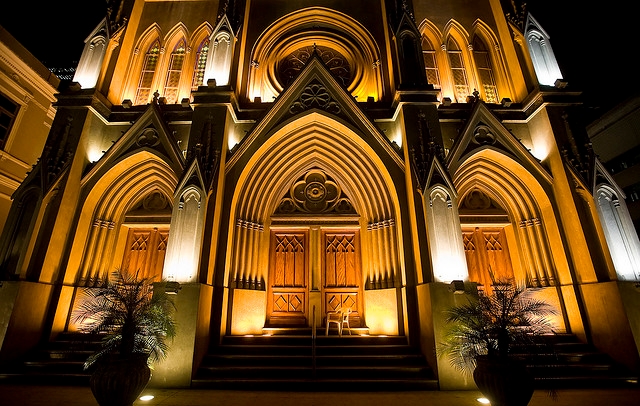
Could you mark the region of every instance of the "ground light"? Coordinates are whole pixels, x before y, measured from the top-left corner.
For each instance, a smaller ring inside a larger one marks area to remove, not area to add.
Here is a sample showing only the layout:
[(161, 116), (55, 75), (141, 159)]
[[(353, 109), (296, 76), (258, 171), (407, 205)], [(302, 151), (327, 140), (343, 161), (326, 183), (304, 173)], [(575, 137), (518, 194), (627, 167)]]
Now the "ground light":
[(490, 402), (487, 398), (481, 397), (482, 398), (477, 398), (477, 401), (480, 403), (485, 404), (489, 404)]
[(153, 395), (145, 395), (138, 398), (142, 401), (149, 401), (155, 398), (154, 397)]

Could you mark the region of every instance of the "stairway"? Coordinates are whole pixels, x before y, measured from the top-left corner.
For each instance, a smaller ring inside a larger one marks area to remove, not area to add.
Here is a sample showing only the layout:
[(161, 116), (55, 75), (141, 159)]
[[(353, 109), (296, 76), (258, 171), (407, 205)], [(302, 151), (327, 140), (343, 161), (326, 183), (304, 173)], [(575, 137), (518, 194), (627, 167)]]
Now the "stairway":
[(638, 387), (638, 373), (630, 371), (622, 365), (619, 364), (608, 355), (599, 351), (592, 345), (581, 342), (574, 334), (552, 334), (539, 337), (534, 344), (512, 348), (512, 353), (526, 360), (529, 370), (535, 378), (537, 389), (546, 389), (611, 388)]
[[(302, 330), (293, 329), (282, 334), (259, 336), (225, 336), (220, 345), (212, 347), (203, 360), (192, 380), (192, 387), (206, 389), (312, 391), (392, 391), (437, 390), (439, 386), (435, 375), (418, 349), (408, 345), (404, 336), (374, 336), (345, 334), (339, 338), (334, 329), (329, 336), (324, 336), (324, 330), (318, 330), (315, 348), (312, 344), (310, 329)], [(536, 380), (536, 389), (621, 388), (638, 388), (638, 375), (618, 364), (606, 354), (597, 351), (593, 346), (580, 342), (573, 334), (556, 334), (545, 336), (533, 346), (514, 348), (512, 352), (525, 359)], [(18, 362), (0, 365), (0, 383), (11, 383), (88, 386), (90, 373), (83, 369), (84, 360), (100, 345), (100, 337), (77, 333), (62, 333), (55, 339)]]
[(100, 336), (81, 333), (64, 332), (59, 334), (56, 338), (45, 345), (36, 349), (29, 353), (21, 360), (10, 364), (4, 365), (0, 368), (0, 382), (7, 383), (87, 386), (89, 382), (90, 372), (84, 370), (84, 362), (100, 345)]
[(425, 358), (417, 348), (408, 345), (406, 337), (402, 336), (387, 337), (343, 334), (324, 336), (324, 331), (317, 336), (314, 347), (310, 330), (305, 333), (297, 332), (267, 336), (225, 336), (220, 345), (211, 349), (204, 359), (192, 381), (192, 387), (199, 388), (257, 390), (308, 391), (365, 391), (438, 390), (438, 383)]

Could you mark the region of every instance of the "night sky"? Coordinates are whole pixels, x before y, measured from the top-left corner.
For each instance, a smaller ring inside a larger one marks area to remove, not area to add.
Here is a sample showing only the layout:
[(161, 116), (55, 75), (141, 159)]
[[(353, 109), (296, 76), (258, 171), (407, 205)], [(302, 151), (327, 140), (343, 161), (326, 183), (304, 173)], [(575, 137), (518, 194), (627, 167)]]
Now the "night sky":
[[(640, 84), (629, 81), (636, 76), (636, 66), (633, 62), (636, 56), (629, 56), (638, 49), (635, 30), (637, 23), (631, 10), (604, 9), (590, 6), (590, 2), (574, 0), (530, 0), (528, 9), (550, 36), (550, 41), (563, 73), (571, 88), (583, 89), (588, 105), (601, 106), (600, 111), (616, 104), (618, 100), (640, 92)], [(84, 44), (84, 40), (106, 15), (106, 2), (102, 0), (72, 0), (38, 3), (10, 0), (12, 4), (10, 13), (0, 11), (0, 24), (37, 57), (49, 67), (63, 67), (75, 64), (80, 57)]]

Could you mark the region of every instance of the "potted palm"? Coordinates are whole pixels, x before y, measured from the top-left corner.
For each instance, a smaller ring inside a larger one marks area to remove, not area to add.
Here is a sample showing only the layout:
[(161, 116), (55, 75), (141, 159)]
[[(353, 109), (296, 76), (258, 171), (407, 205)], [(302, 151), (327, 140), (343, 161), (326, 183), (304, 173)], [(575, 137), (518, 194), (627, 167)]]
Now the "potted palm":
[(88, 357), (84, 365), (85, 370), (92, 370), (90, 385), (93, 394), (100, 406), (131, 406), (150, 380), (152, 363), (165, 358), (169, 345), (169, 340), (175, 336), (176, 328), (173, 316), (175, 309), (172, 297), (167, 294), (161, 284), (154, 284), (151, 278), (139, 278), (137, 273), (130, 274), (117, 269), (110, 275), (106, 275), (91, 286), (82, 290), (79, 303), (72, 314), (72, 318), (78, 325), (79, 330), (83, 332), (103, 335), (100, 349)]
[(552, 325), (548, 317), (557, 313), (549, 303), (531, 297), (532, 291), (508, 281), (499, 281), (492, 286), (491, 292), (487, 293), (482, 292), (465, 304), (448, 308), (445, 318), (448, 325), (439, 349), (440, 356), (449, 357), (451, 364), (464, 373), (471, 373), (478, 388), (493, 406), (527, 406), (534, 392), (534, 381), (523, 360), (510, 352), (515, 345), (526, 346), (534, 343), (536, 336), (552, 332)]

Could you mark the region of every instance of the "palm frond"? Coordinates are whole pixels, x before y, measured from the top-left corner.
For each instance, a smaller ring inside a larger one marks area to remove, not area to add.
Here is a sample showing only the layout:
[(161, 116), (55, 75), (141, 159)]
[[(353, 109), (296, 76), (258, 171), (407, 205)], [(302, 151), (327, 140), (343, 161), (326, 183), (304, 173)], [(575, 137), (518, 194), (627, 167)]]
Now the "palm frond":
[(445, 317), (448, 326), (438, 347), (437, 352), (439, 357), (448, 357), (453, 367), (467, 373), (471, 373), (475, 367), (475, 357), (483, 354), (506, 356), (512, 345), (532, 343), (535, 337), (552, 331), (552, 324), (548, 317), (556, 314), (556, 310), (548, 303), (531, 297), (531, 292), (524, 287), (503, 280), (495, 282), (492, 294), (482, 293), (467, 303), (447, 309)]
[(101, 342), (101, 348), (86, 360), (85, 369), (108, 354), (118, 354), (125, 356), (137, 353), (148, 354), (150, 363), (165, 359), (169, 346), (168, 341), (176, 336), (176, 325), (173, 317), (175, 305), (171, 297), (162, 289), (155, 289), (152, 278), (139, 278), (138, 273), (130, 274), (116, 269), (110, 276), (106, 276), (82, 289), (80, 302), (72, 314), (72, 320), (79, 324), (80, 331), (104, 335)]

